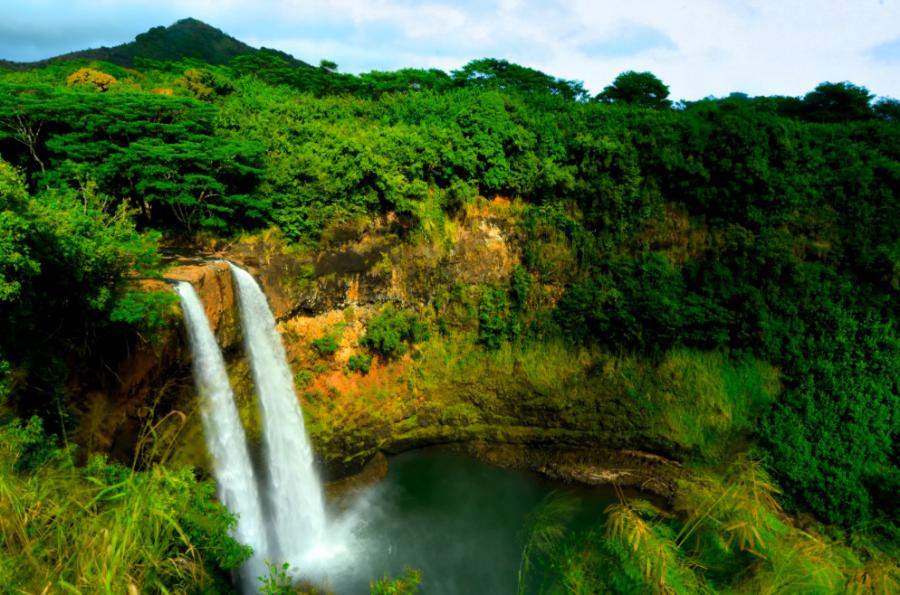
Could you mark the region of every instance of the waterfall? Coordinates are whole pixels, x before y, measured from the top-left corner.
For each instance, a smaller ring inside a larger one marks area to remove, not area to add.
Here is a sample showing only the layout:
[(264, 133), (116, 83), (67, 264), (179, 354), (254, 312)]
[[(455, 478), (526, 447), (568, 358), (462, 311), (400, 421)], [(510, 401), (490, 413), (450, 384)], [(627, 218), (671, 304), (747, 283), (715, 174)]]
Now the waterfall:
[(302, 569), (303, 562), (319, 555), (324, 543), (326, 522), (321, 485), (314, 467), (312, 449), (305, 432), (302, 413), (295, 393), (292, 375), (280, 336), (275, 327), (275, 321), (263, 292), (249, 273), (235, 266), (230, 265), (239, 300), (241, 320), (247, 352), (262, 412), (264, 448), (268, 479), (267, 500), (269, 507), (271, 535), (277, 543), (269, 543), (274, 558), (289, 562)]
[(239, 516), (232, 535), (234, 539), (253, 548), (254, 554), (238, 571), (239, 582), (245, 592), (256, 592), (259, 587), (257, 577), (269, 574), (262, 561), (268, 551), (265, 526), (258, 496), (256, 482), (244, 434), (225, 367), (223, 356), (210, 327), (203, 306), (191, 284), (179, 281), (175, 287), (180, 297), (193, 358), (193, 371), (196, 388), (201, 400), (201, 415), (207, 447), (212, 461), (213, 473), (217, 483), (219, 500), (233, 513)]

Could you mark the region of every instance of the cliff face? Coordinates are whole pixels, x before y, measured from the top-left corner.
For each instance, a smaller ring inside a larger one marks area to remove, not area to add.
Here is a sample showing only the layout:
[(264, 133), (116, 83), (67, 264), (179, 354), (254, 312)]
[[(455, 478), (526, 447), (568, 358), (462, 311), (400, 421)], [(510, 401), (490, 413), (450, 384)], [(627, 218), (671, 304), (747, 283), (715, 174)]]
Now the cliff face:
[(400, 240), (389, 222), (380, 222), (367, 231), (353, 234), (317, 253), (296, 253), (285, 250), (275, 242), (263, 240), (229, 247), (222, 255), (251, 271), (263, 287), (277, 320), (283, 321), (296, 317), (313, 317), (335, 310), (393, 303), (399, 306), (419, 307), (431, 302), (437, 289), (457, 284), (470, 285), (502, 282), (508, 277), (521, 258), (501, 227), (503, 222), (486, 217), (476, 217), (459, 226), (439, 242), (410, 244)]
[[(278, 321), (309, 431), (320, 460), (332, 476), (357, 470), (379, 452), (392, 452), (439, 443), (461, 443), (566, 448), (647, 449), (671, 453), (678, 448), (649, 434), (642, 416), (634, 411), (619, 372), (574, 354), (555, 361), (554, 377), (546, 378), (526, 361), (494, 359), (471, 367), (453, 368), (452, 361), (486, 357), (448, 338), (435, 337), (419, 350), (390, 361), (375, 356), (368, 374), (349, 371), (349, 358), (366, 353), (360, 342), (368, 322), (388, 303), (426, 313), (439, 291), (506, 282), (520, 258), (501, 221), (480, 216), (458, 226), (442, 244), (401, 242), (388, 225), (377, 225), (314, 253), (295, 252), (271, 237), (233, 245), (203, 261), (183, 261), (166, 273), (166, 282), (152, 282), (147, 289), (171, 291), (171, 281), (187, 281), (195, 287), (225, 355), (239, 408), (252, 447), (258, 444), (260, 429), (251, 376), (243, 352), (237, 300), (226, 258), (251, 271), (262, 286)], [(162, 458), (161, 451), (176, 462), (206, 467), (205, 449), (190, 369), (191, 360), (178, 319), (157, 346), (139, 343), (121, 361), (115, 374), (120, 381), (86, 390), (77, 440), (91, 451), (111, 452), (121, 460)], [(336, 339), (337, 351), (325, 355), (312, 348), (312, 341), (326, 336)], [(535, 468), (558, 469), (535, 449), (527, 459)], [(629, 469), (636, 481), (646, 481), (639, 461)], [(528, 356), (541, 367), (545, 358), (539, 353)], [(504, 455), (503, 460), (525, 467), (517, 458)], [(476, 453), (500, 452), (480, 446)]]
[[(70, 382), (71, 405), (76, 422), (69, 438), (81, 447), (82, 456), (96, 452), (105, 453), (122, 462), (131, 463), (137, 458), (160, 458), (159, 446), (166, 441), (175, 441), (194, 411), (195, 401), (190, 367), (191, 357), (180, 321), (180, 312), (176, 307), (172, 325), (162, 331), (155, 341), (149, 342), (133, 333), (113, 338), (119, 343), (114, 346), (104, 346), (111, 355), (93, 365), (93, 369), (81, 369)], [(161, 292), (173, 291), (171, 283), (175, 281), (188, 281), (196, 288), (220, 344), (227, 353), (241, 344), (241, 333), (230, 271), (225, 262), (210, 262), (204, 264), (176, 266), (167, 273), (165, 281), (148, 280), (141, 283), (142, 290)], [(195, 457), (191, 462), (202, 465), (203, 459)]]

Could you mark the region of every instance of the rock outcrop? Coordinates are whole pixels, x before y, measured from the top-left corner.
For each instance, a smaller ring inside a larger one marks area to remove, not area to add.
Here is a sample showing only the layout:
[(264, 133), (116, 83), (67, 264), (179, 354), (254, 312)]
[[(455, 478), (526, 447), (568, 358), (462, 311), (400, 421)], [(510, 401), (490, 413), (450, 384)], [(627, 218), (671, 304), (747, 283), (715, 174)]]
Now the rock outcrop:
[[(132, 463), (136, 457), (153, 457), (154, 442), (172, 441), (191, 411), (194, 397), (190, 366), (190, 353), (186, 346), (179, 311), (177, 307), (172, 309), (172, 322), (151, 341), (134, 332), (113, 336), (119, 347), (108, 345), (96, 363), (82, 369), (71, 378), (69, 390), (77, 396), (71, 400), (76, 425), (71, 431), (71, 440), (80, 445), (82, 457), (95, 452), (106, 453), (123, 462)], [(200, 264), (177, 265), (168, 271), (164, 280), (146, 280), (139, 283), (144, 291), (171, 292), (173, 280), (191, 282), (197, 290), (221, 346), (229, 351), (240, 345), (241, 334), (230, 270), (226, 262), (208, 262)], [(153, 437), (147, 435), (149, 426), (164, 418), (171, 422), (153, 427)]]
[(206, 263), (177, 266), (166, 273), (166, 279), (170, 281), (184, 281), (192, 284), (204, 306), (207, 317), (221, 347), (226, 351), (241, 343), (241, 333), (235, 293), (228, 263), (224, 261), (214, 261)]

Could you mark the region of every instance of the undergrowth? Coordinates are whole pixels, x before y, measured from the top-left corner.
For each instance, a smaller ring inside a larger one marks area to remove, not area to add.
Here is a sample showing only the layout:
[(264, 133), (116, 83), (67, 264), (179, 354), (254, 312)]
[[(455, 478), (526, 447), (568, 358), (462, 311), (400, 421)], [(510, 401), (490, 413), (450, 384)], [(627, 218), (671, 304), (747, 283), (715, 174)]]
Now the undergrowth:
[(160, 464), (139, 472), (94, 456), (84, 468), (74, 465), (72, 449), (61, 447), (43, 432), (39, 419), (34, 418), (26, 424), (14, 423), (0, 429), (0, 584), (14, 592), (125, 593), (203, 591), (228, 593), (227, 571), (236, 567), (251, 554), (249, 548), (234, 541), (228, 534), (237, 519), (215, 500), (213, 482), (198, 480), (190, 468), (170, 469)]

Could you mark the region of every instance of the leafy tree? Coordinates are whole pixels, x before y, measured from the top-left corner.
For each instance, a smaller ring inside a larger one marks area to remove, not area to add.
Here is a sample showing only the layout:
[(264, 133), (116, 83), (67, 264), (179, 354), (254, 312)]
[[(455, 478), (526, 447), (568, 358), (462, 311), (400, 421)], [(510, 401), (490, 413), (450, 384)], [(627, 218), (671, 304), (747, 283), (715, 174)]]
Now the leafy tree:
[(359, 75), (361, 87), (359, 94), (375, 97), (379, 97), (385, 93), (394, 93), (430, 90), (437, 91), (444, 91), (452, 87), (452, 79), (446, 72), (436, 69), (402, 69), (397, 71), (387, 72), (373, 71)]
[(0, 236), (0, 302), (15, 302), (33, 277), (40, 273), (40, 262), (31, 255), (30, 241), (34, 233), (34, 223), (30, 217), (29, 199), (18, 173), (7, 163), (0, 159), (0, 228), (2, 232)]
[[(269, 205), (252, 194), (259, 173), (258, 162), (261, 150), (258, 145), (229, 135), (219, 135), (213, 126), (211, 109), (195, 101), (155, 95), (111, 94), (93, 95), (42, 88), (10, 87), (7, 94), (0, 94), (0, 105), (4, 110), (7, 136), (24, 146), (41, 171), (43, 184), (57, 186), (79, 186), (88, 173), (109, 197), (128, 197), (146, 220), (183, 227), (190, 231), (197, 226), (222, 229), (229, 222), (241, 219), (252, 225), (266, 219)], [(154, 214), (154, 205), (162, 212)]]
[(652, 73), (646, 72), (626, 71), (617, 76), (613, 83), (606, 87), (596, 98), (599, 101), (607, 103), (622, 103), (639, 107), (658, 109), (663, 109), (671, 107), (671, 102), (668, 98), (669, 94), (668, 86)]
[[(110, 326), (111, 318), (133, 322), (145, 317), (134, 312), (135, 303), (127, 292), (126, 274), (153, 275), (160, 264), (156, 250), (158, 234), (138, 234), (126, 209), (121, 208), (110, 215), (66, 192), (44, 192), (37, 198), (28, 197), (21, 174), (0, 160), (0, 254), (3, 258), (0, 264), (0, 360), (5, 359), (19, 371), (20, 389), (16, 395), (17, 404), (26, 412), (46, 412), (46, 408), (55, 409), (57, 394), (53, 385), (65, 371), (60, 356), (68, 350), (86, 350), (85, 343)], [(52, 340), (56, 348), (48, 350), (45, 345)]]
[[(856, 313), (846, 296), (834, 296), (835, 285), (830, 284), (818, 290), (808, 287), (809, 294), (799, 301), (800, 312), (794, 315), (809, 327), (804, 334), (770, 342), (785, 345), (788, 377), (792, 380), (790, 388), (771, 413), (765, 426), (764, 434), (772, 465), (793, 497), (829, 521), (849, 525), (870, 521), (877, 510), (891, 510), (883, 498), (885, 486), (898, 485), (900, 475), (893, 459), (898, 436), (897, 414), (900, 409), (900, 340), (891, 322), (880, 320), (875, 312)], [(792, 329), (774, 327), (772, 333), (792, 333)]]
[(583, 100), (588, 96), (580, 82), (558, 79), (539, 71), (509, 62), (505, 60), (485, 58), (471, 61), (460, 69), (452, 73), (453, 78), (458, 84), (471, 87), (497, 89), (527, 93), (545, 93), (559, 96), (572, 100)]
[(320, 60), (319, 68), (329, 72), (335, 72), (338, 70), (338, 66), (336, 62), (325, 59)]
[(99, 91), (104, 92), (109, 90), (118, 82), (115, 77), (98, 70), (87, 68), (81, 68), (69, 76), (66, 81), (69, 86), (81, 85), (86, 86), (92, 86)]
[(873, 110), (877, 117), (884, 121), (896, 123), (900, 121), (900, 100), (887, 97), (882, 97), (877, 100), (872, 107)]
[(834, 83), (830, 82), (823, 82), (803, 98), (803, 109), (804, 117), (812, 121), (826, 123), (862, 120), (873, 117), (873, 113), (870, 103), (874, 96), (866, 88), (847, 82)]
[(222, 76), (210, 70), (202, 68), (190, 68), (185, 70), (182, 77), (176, 80), (176, 84), (182, 86), (192, 93), (196, 98), (206, 101), (210, 101), (219, 96), (223, 96), (233, 91), (233, 87), (229, 81)]

